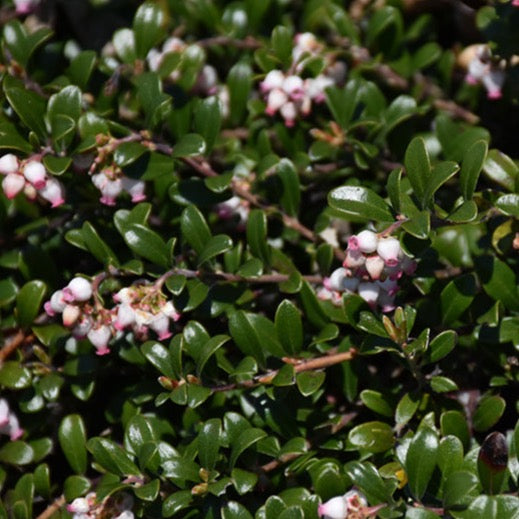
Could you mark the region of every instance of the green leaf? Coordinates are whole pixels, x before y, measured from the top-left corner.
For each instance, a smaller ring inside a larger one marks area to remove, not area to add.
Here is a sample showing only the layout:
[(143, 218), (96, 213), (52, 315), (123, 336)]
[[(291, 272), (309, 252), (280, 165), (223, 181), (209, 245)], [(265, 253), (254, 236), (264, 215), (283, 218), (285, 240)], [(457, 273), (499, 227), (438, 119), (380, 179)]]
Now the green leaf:
[(424, 208), (426, 204), (425, 194), (426, 192), (426, 187), (429, 183), (431, 179), (431, 166), (428, 153), (423, 138), (419, 137), (415, 137), (409, 145), (406, 151), (404, 160), (407, 176), (416, 196), (421, 203), (421, 207)]
[(158, 75), (152, 72), (148, 72), (142, 74), (136, 78), (137, 88), (137, 96), (141, 104), (143, 110), (146, 116), (146, 124), (152, 128), (156, 126), (164, 120), (170, 112), (172, 100), (171, 96), (165, 94), (162, 90), (162, 84)]
[(6, 120), (0, 120), (0, 149), (7, 149), (20, 151), (24, 153), (32, 153), (32, 146), (19, 134), (17, 127), (13, 124)]
[(12, 279), (11, 277), (6, 279), (0, 280), (0, 307), (8, 305), (15, 300), (18, 291), (18, 287)]
[(233, 484), (237, 492), (241, 495), (245, 494), (253, 490), (258, 480), (258, 475), (252, 472), (246, 471), (238, 468), (234, 468), (231, 472), (231, 477), (233, 481)]
[(157, 436), (150, 421), (147, 417), (140, 415), (136, 415), (131, 418), (126, 427), (124, 438), (124, 447), (130, 452), (135, 455), (139, 455), (144, 444), (148, 442), (153, 442), (157, 440)]
[(377, 194), (368, 188), (357, 186), (342, 186), (331, 191), (328, 196), (328, 202), (331, 207), (337, 210), (346, 216), (354, 216), (369, 220), (390, 222), (394, 219), (386, 202)]
[(9, 103), (25, 125), (37, 135), (39, 139), (43, 141), (47, 134), (44, 118), (46, 107), (46, 102), (36, 93), (26, 89), (22, 83), (9, 75), (6, 75), (3, 82), (3, 89)]
[(206, 150), (206, 144), (202, 136), (198, 134), (190, 133), (181, 137), (174, 147), (172, 153), (172, 157), (177, 158), (181, 158), (193, 156), (197, 156), (203, 154)]
[(139, 159), (142, 155), (148, 151), (146, 147), (139, 143), (135, 142), (122, 142), (115, 150), (113, 155), (115, 163), (120, 167), (123, 168), (133, 163)]
[(247, 242), (253, 255), (261, 259), (266, 264), (270, 264), (271, 258), (271, 254), (270, 247), (267, 242), (267, 219), (264, 211), (258, 209), (254, 209), (250, 211), (246, 229)]
[(301, 196), (299, 178), (293, 164), (290, 160), (283, 158), (278, 164), (276, 170), (277, 174), (281, 180), (283, 187), (283, 191), (281, 197), (281, 203), (286, 212), (290, 215), (295, 216), (299, 212), (300, 198)]
[(315, 328), (321, 329), (329, 323), (329, 319), (320, 302), (317, 298), (314, 291), (307, 281), (303, 281), (301, 289), (299, 293), (304, 310), (305, 315)]
[(508, 155), (505, 154), (496, 149), (489, 150), (483, 165), (483, 170), (487, 177), (509, 191), (514, 191), (517, 179), (519, 175), (519, 168)]
[(470, 437), (471, 437), (466, 419), (461, 412), (452, 410), (454, 411), (447, 411), (441, 414), (440, 419), (441, 432), (443, 436), (453, 435), (460, 439), (465, 449), (469, 448)]
[(0, 368), (0, 385), (12, 389), (22, 389), (29, 386), (32, 378), (31, 373), (28, 369), (24, 367), (17, 361), (5, 361)]
[(405, 519), (438, 519), (438, 514), (427, 509), (423, 508), (414, 507), (412, 508), (407, 508)]
[(299, 390), (304, 397), (309, 396), (315, 393), (321, 386), (324, 382), (326, 377), (325, 372), (311, 371), (306, 371), (296, 375), (296, 383)]
[(494, 495), (500, 493), (502, 489), (506, 472), (508, 460), (508, 448), (505, 436), (501, 433), (496, 431), (489, 434), (482, 443), (478, 456), (478, 460), (477, 465), (479, 477), (483, 488), (484, 493)]
[(354, 482), (366, 496), (370, 504), (386, 503), (392, 501), (391, 493), (384, 483), (376, 468), (370, 462), (350, 461), (343, 467), (350, 480)]
[(446, 508), (452, 508), (456, 506), (468, 506), (480, 493), (479, 488), (479, 482), (477, 477), (474, 473), (466, 471), (456, 471), (449, 474), (443, 486), (443, 501)]
[(58, 429), (58, 437), (61, 448), (70, 466), (75, 473), (80, 474), (86, 473), (87, 465), (87, 452), (85, 447), (86, 439), (86, 432), (84, 423), (80, 415), (76, 414), (72, 414), (63, 418)]
[(159, 493), (160, 489), (160, 479), (155, 479), (138, 487), (135, 487), (134, 490), (136, 497), (142, 500), (150, 502), (155, 501)]
[(220, 444), (220, 438), (222, 431), (221, 420), (214, 418), (216, 419), (211, 419), (205, 422), (197, 438), (198, 450), (198, 454), (200, 462), (205, 469), (212, 470), (214, 467), (217, 461)]
[(10, 53), (14, 59), (22, 68), (26, 67), (31, 57), (35, 50), (51, 37), (53, 33), (51, 29), (47, 27), (42, 27), (28, 34), (25, 26), (21, 24), (19, 20), (10, 20), (4, 27), (3, 35), (5, 44), (9, 49)]
[(395, 419), (396, 423), (400, 426), (404, 425), (413, 417), (419, 406), (421, 399), (420, 395), (413, 393), (406, 393), (400, 400), (396, 408), (395, 413)]
[(221, 519), (253, 519), (253, 516), (249, 513), (245, 507), (239, 503), (234, 501), (229, 501), (221, 510)]
[(335, 120), (344, 130), (345, 128), (346, 130), (354, 114), (355, 109), (359, 101), (362, 84), (358, 79), (350, 79), (342, 89), (335, 87), (330, 87), (325, 90), (326, 101), (329, 108), (332, 113)]
[(160, 343), (152, 341), (146, 341), (141, 347), (141, 351), (151, 364), (157, 368), (162, 374), (169, 378), (173, 379), (177, 378), (173, 369), (169, 351)]
[(194, 113), (194, 123), (196, 131), (202, 136), (205, 142), (206, 150), (208, 153), (212, 150), (220, 131), (222, 119), (220, 99), (216, 96), (211, 96), (199, 102)]
[(224, 344), (231, 338), (226, 335), (217, 335), (212, 337), (204, 344), (199, 353), (198, 359), (196, 359), (197, 363), (197, 372), (199, 376), (200, 376), (206, 364), (212, 355)]
[(460, 173), (460, 186), (462, 194), (465, 200), (471, 200), (475, 191), (480, 173), (484, 164), (488, 149), (488, 144), (483, 139), (475, 142), (469, 147), (464, 156)]
[(471, 304), (477, 292), (476, 280), (472, 274), (467, 274), (456, 278), (448, 283), (446, 287), (442, 291), (440, 297), (441, 303), (442, 321), (445, 326), (455, 322)]
[(97, 260), (107, 265), (111, 264), (117, 266), (119, 265), (117, 257), (113, 251), (99, 235), (90, 222), (86, 221), (82, 226), (81, 233), (83, 243)]
[(478, 212), (478, 208), (476, 203), (472, 199), (464, 202), (458, 206), (448, 215), (447, 219), (454, 223), (463, 223), (470, 222), (476, 219)]
[(0, 461), (7, 464), (16, 465), (26, 465), (32, 463), (34, 456), (34, 450), (30, 445), (22, 441), (12, 441), (3, 445), (0, 449)]
[(449, 435), (441, 439), (438, 450), (438, 457), (437, 462), (442, 474), (444, 481), (446, 477), (457, 470), (461, 469), (463, 462), (463, 446), (460, 439), (455, 436)]
[(410, 491), (416, 499), (420, 500), (424, 495), (435, 467), (438, 453), (438, 438), (436, 433), (427, 427), (421, 427), (411, 440), (406, 456), (405, 465)]
[(451, 330), (445, 330), (438, 335), (430, 342), (428, 352), (428, 362), (437, 362), (443, 358), (451, 352), (454, 348), (456, 344), (457, 340), (457, 335), (455, 331)]
[(235, 126), (241, 123), (244, 116), (249, 95), (252, 85), (252, 71), (249, 65), (245, 63), (239, 62), (232, 67), (227, 78), (227, 84), (230, 96), (230, 122), (231, 126)]
[(276, 57), (282, 65), (282, 67), (287, 69), (290, 67), (292, 60), (292, 49), (293, 45), (292, 42), (293, 38), (291, 32), (287, 27), (281, 25), (277, 25), (272, 32), (271, 41), (272, 48)]
[(351, 429), (348, 435), (348, 439), (351, 444), (360, 449), (364, 449), (370, 452), (375, 453), (384, 452), (392, 447), (394, 443), (394, 435), (392, 429), (388, 424), (378, 421), (372, 421), (363, 423)]
[(198, 258), (198, 265), (200, 266), (205, 262), (210, 260), (219, 255), (224, 253), (229, 250), (233, 247), (233, 243), (230, 237), (226, 235), (220, 234), (210, 238), (201, 252)]
[(92, 50), (86, 50), (81, 52), (73, 58), (68, 68), (65, 73), (68, 76), (72, 83), (76, 85), (83, 90), (87, 88), (88, 82), (94, 70), (96, 64), (97, 56), (96, 52)]
[(458, 390), (458, 386), (454, 381), (447, 377), (439, 376), (433, 376), (430, 381), (431, 387), (433, 391), (438, 393), (449, 392)]
[(360, 398), (364, 405), (373, 411), (386, 417), (393, 417), (393, 408), (386, 395), (378, 391), (373, 390), (369, 389), (366, 389), (360, 392)]
[(478, 405), (473, 417), (473, 426), (476, 431), (486, 431), (496, 424), (504, 413), (506, 406), (506, 402), (502, 397), (495, 395), (482, 398)]
[(245, 450), (249, 448), (263, 438), (267, 437), (267, 433), (263, 430), (258, 428), (248, 428), (239, 434), (235, 441), (233, 441), (231, 448), (231, 455), (229, 459), (231, 469), (232, 467), (233, 469), (238, 458)]
[(481, 279), (484, 290), (491, 297), (497, 301), (501, 301), (505, 307), (511, 310), (519, 311), (519, 294), (515, 272), (504, 262), (495, 257), (485, 256), (477, 258), (476, 262), (478, 273)]
[(65, 173), (69, 168), (72, 163), (72, 157), (58, 157), (50, 155), (46, 155), (43, 159), (43, 163), (45, 167), (52, 175), (59, 176)]
[(114, 442), (106, 438), (95, 437), (90, 439), (86, 444), (87, 448), (92, 454), (95, 461), (104, 468), (109, 471), (120, 476), (136, 475), (140, 475), (139, 469), (133, 462), (127, 452)]
[(169, 268), (170, 262), (168, 249), (162, 238), (156, 233), (147, 227), (141, 224), (130, 223), (124, 227), (123, 236), (126, 243), (132, 251), (150, 261), (165, 268)]
[(385, 111), (383, 115), (384, 122), (383, 126), (384, 130), (382, 135), (386, 135), (397, 126), (417, 113), (417, 105), (415, 99), (406, 95), (401, 95), (396, 98)]
[(301, 314), (292, 302), (284, 299), (278, 307), (275, 316), (275, 325), (278, 338), (285, 350), (290, 355), (294, 355), (300, 352), (303, 344), (303, 332)]
[(455, 162), (443, 161), (434, 166), (429, 178), (426, 183), (422, 203), (425, 208), (433, 199), (435, 193), (439, 187), (456, 174), (460, 167)]
[(201, 254), (204, 249), (211, 238), (211, 232), (203, 215), (194, 205), (190, 205), (182, 212), (181, 219), (181, 230), (183, 238), (189, 243), (198, 254)]
[(133, 22), (133, 30), (135, 37), (135, 45), (136, 53), (138, 58), (145, 59), (150, 49), (163, 39), (166, 20), (164, 13), (160, 6), (154, 2), (145, 2), (138, 7)]
[(28, 282), (21, 288), (16, 297), (16, 301), (17, 321), (20, 326), (27, 327), (31, 325), (37, 316), (46, 293), (47, 288), (44, 282), (40, 280), (33, 280)]
[(401, 182), (403, 171), (402, 167), (391, 171), (388, 177), (386, 188), (391, 204), (394, 210), (399, 214), (401, 210), (402, 186), (401, 188), (402, 180)]
[(501, 195), (495, 202), (495, 206), (503, 213), (510, 216), (519, 217), (519, 194), (514, 194), (510, 193), (510, 194)]
[(189, 505), (193, 499), (193, 496), (190, 490), (182, 490), (173, 493), (166, 498), (163, 502), (162, 507), (162, 515), (165, 517), (170, 517), (172, 516)]
[(47, 115), (52, 127), (54, 118), (59, 115), (67, 115), (75, 122), (77, 122), (81, 114), (81, 91), (77, 86), (69, 85), (60, 90), (58, 93), (52, 95), (48, 101), (47, 110)]
[(429, 42), (424, 45), (417, 50), (412, 59), (413, 63), (413, 68), (418, 69), (422, 69), (426, 68), (430, 66), (434, 63), (439, 60), (442, 54), (442, 49), (438, 43), (434, 42)]

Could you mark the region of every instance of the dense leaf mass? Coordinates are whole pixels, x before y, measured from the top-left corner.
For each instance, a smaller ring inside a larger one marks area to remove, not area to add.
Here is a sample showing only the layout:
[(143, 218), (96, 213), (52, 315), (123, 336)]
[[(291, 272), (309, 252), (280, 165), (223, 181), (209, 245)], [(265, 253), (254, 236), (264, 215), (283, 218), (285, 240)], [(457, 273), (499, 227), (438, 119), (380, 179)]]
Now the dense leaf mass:
[(221, 519), (411, 518), (518, 519), (519, 439), (519, 290), (519, 160), (517, 141), (519, 110), (519, 1), (502, 0), (456, 1), (400, 0), (238, 1), (6, 0), (1, 3), (0, 102), (0, 519), (180, 518)]

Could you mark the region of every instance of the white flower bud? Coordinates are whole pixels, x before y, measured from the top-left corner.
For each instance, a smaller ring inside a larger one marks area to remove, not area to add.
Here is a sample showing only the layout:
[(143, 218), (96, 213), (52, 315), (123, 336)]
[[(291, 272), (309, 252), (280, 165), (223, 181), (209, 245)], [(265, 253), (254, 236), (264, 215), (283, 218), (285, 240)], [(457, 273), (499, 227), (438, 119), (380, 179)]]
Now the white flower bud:
[(260, 87), (261, 91), (265, 93), (270, 91), (274, 89), (280, 89), (282, 88), (285, 77), (282, 71), (278, 70), (271, 70), (265, 77), (265, 79), (260, 83)]
[(284, 91), (276, 88), (270, 91), (267, 100), (267, 106), (265, 111), (269, 115), (274, 115), (276, 111), (282, 107), (288, 101), (288, 97)]
[(318, 514), (323, 517), (327, 519), (346, 519), (348, 513), (348, 509), (347, 504), (345, 500), (341, 495), (336, 497), (332, 498), (323, 504), (319, 505), (318, 510)]
[(363, 266), (365, 262), (366, 258), (359, 250), (351, 250), (349, 246), (348, 247), (345, 259), (342, 265), (348, 268), (357, 268)]
[(79, 318), (81, 311), (79, 307), (75, 305), (69, 305), (71, 304), (65, 306), (62, 315), (63, 325), (67, 327), (71, 327), (76, 323)]
[(146, 199), (145, 190), (146, 185), (144, 181), (134, 179), (127, 177), (122, 177), (122, 188), (130, 194), (132, 202), (136, 203), (142, 201)]
[(0, 159), (0, 174), (6, 175), (13, 174), (17, 173), (19, 168), (19, 162), (17, 157), (13, 154), (5, 154)]
[(391, 266), (396, 266), (399, 261), (400, 247), (400, 243), (397, 239), (392, 237), (383, 238), (378, 241), (377, 248), (377, 252), (381, 258), (385, 261), (386, 265)]
[(376, 283), (372, 282), (360, 282), (358, 288), (358, 293), (361, 298), (365, 300), (368, 304), (373, 305), (375, 304), (379, 295), (380, 291), (380, 287)]
[(164, 43), (162, 47), (162, 53), (177, 52), (181, 52), (185, 49), (186, 45), (184, 41), (176, 37), (169, 37)]
[(302, 78), (298, 76), (294, 75), (290, 75), (284, 79), (282, 88), (285, 93), (290, 97), (295, 100), (301, 99), (304, 94), (304, 82)]
[(65, 308), (67, 304), (64, 298), (64, 294), (62, 290), (58, 290), (52, 294), (51, 298), (44, 306), (45, 310), (48, 315), (52, 316), (56, 313), (62, 313)]
[(163, 340), (167, 339), (173, 335), (169, 330), (169, 319), (164, 313), (159, 313), (150, 321), (149, 326), (151, 329), (157, 333), (159, 340)]
[(24, 165), (23, 174), (26, 180), (32, 184), (36, 189), (42, 189), (46, 185), (47, 177), (45, 168), (41, 162), (37, 161), (31, 161)]
[(120, 514), (113, 518), (115, 519), (134, 519), (134, 513), (129, 510), (125, 510)]
[(133, 309), (128, 303), (123, 303), (117, 306), (117, 316), (114, 322), (114, 327), (118, 330), (122, 330), (128, 326), (132, 325), (135, 321), (135, 313)]
[(8, 432), (11, 441), (15, 441), (19, 439), (24, 433), (24, 429), (20, 427), (18, 419), (14, 413), (10, 413), (9, 420), (8, 428)]
[(345, 289), (343, 284), (347, 274), (347, 270), (342, 267), (333, 271), (328, 280), (326, 287), (331, 290), (342, 291)]
[(76, 325), (72, 330), (72, 334), (74, 338), (79, 339), (84, 339), (92, 328), (93, 324), (92, 319), (85, 315), (81, 315)]
[(6, 400), (2, 398), (1, 400), (0, 398), (0, 427), (7, 425), (9, 422), (9, 406)]
[(482, 82), (485, 87), (487, 91), (487, 97), (493, 100), (501, 98), (502, 96), (501, 88), (505, 80), (505, 73), (502, 69), (494, 68), (482, 77)]
[(46, 182), (44, 187), (39, 190), (39, 194), (46, 200), (51, 203), (52, 209), (61, 205), (65, 202), (64, 197), (64, 189), (60, 182), (51, 176)]
[(356, 277), (346, 277), (343, 281), (343, 290), (344, 290), (349, 293), (352, 293), (356, 291), (360, 282), (358, 278)]
[(295, 120), (297, 116), (297, 108), (293, 102), (288, 102), (281, 106), (280, 110), (281, 116), (284, 118), (286, 127), (290, 127), (294, 126)]
[(111, 331), (109, 327), (104, 325), (102, 325), (96, 328), (93, 328), (88, 332), (87, 337), (90, 342), (95, 346), (97, 355), (103, 355), (111, 352), (107, 346), (110, 340), (112, 335)]
[(358, 247), (362, 253), (371, 253), (377, 250), (377, 245), (379, 240), (377, 234), (374, 232), (369, 230), (365, 230), (356, 235)]
[(383, 272), (385, 265), (384, 260), (378, 255), (374, 255), (367, 258), (365, 263), (365, 267), (368, 273), (373, 280), (378, 280)]
[(82, 277), (75, 277), (68, 283), (67, 287), (74, 299), (74, 301), (83, 302), (89, 300), (91, 297), (93, 292), (92, 289), (92, 285), (89, 281)]
[(83, 498), (77, 498), (73, 500), (71, 504), (67, 505), (67, 511), (71, 512), (72, 513), (79, 513), (83, 514), (88, 512), (90, 509), (89, 503), (88, 503), (87, 499)]
[(180, 319), (181, 315), (176, 309), (171, 301), (167, 301), (163, 307), (161, 308), (161, 312), (168, 317), (174, 321), (178, 321)]
[(15, 173), (6, 175), (2, 182), (2, 188), (7, 198), (10, 199), (14, 198), (24, 187), (25, 183), (24, 177)]

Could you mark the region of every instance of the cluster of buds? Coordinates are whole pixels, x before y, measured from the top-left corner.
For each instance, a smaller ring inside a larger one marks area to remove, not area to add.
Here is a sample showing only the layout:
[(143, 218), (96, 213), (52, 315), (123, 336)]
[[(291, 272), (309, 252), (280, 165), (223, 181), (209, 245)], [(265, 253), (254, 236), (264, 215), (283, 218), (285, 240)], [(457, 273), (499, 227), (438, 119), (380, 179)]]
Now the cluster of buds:
[(337, 496), (318, 506), (318, 516), (327, 519), (363, 519), (373, 517), (384, 505), (379, 505), (372, 507), (368, 507), (366, 499), (359, 491), (351, 490), (342, 496)]
[(119, 338), (124, 330), (131, 330), (136, 337), (145, 340), (150, 329), (156, 333), (161, 341), (172, 336), (169, 328), (170, 320), (177, 321), (180, 317), (172, 302), (167, 300), (163, 293), (153, 285), (139, 285), (123, 288), (113, 296), (116, 305), (110, 309), (103, 307), (97, 298), (92, 304), (91, 299), (96, 297), (91, 282), (81, 277), (74, 277), (66, 287), (53, 293), (49, 301), (45, 302), (44, 309), (49, 316), (61, 315), (64, 326), (71, 329), (72, 335), (78, 339), (86, 338), (95, 346), (97, 355), (104, 355), (110, 352), (109, 344), (112, 338)]
[(53, 208), (58, 206), (64, 203), (64, 189), (60, 182), (52, 176), (49, 176), (43, 164), (38, 160), (33, 159), (26, 161), (21, 161), (13, 154), (7, 154), (0, 157), (0, 174), (4, 175), (2, 183), (2, 188), (7, 198), (12, 199), (22, 191), (29, 200), (35, 200), (38, 195), (50, 203)]
[(394, 301), (399, 288), (398, 282), (403, 274), (412, 275), (416, 269), (416, 262), (403, 252), (399, 240), (391, 236), (383, 237), (370, 230), (365, 230), (349, 238), (343, 267), (336, 269), (329, 277), (324, 280), (324, 288), (319, 291), (318, 296), (324, 300), (330, 300), (335, 303), (339, 304), (343, 293), (357, 293), (373, 308), (379, 307), (384, 312), (392, 311), (395, 307)]
[(0, 398), (0, 434), (4, 434), (9, 436), (11, 441), (14, 441), (18, 439), (23, 435), (24, 431), (20, 426), (18, 419), (14, 413), (10, 409), (7, 400)]
[(502, 98), (502, 86), (505, 80), (504, 61), (498, 61), (494, 58), (488, 45), (482, 44), (469, 46), (460, 57), (460, 62), (466, 67), (467, 71), (465, 78), (466, 82), (473, 85), (482, 83), (487, 91), (487, 98), (493, 100)]
[(67, 511), (72, 514), (72, 519), (98, 519), (102, 517), (110, 517), (114, 519), (133, 519), (134, 515), (131, 509), (133, 506), (133, 499), (130, 495), (125, 493), (121, 494), (115, 498), (110, 497), (97, 505), (95, 492), (90, 492), (84, 497), (75, 498), (71, 503), (67, 505)]
[(325, 89), (344, 80), (346, 71), (344, 63), (338, 62), (333, 62), (326, 67), (325, 71), (314, 78), (308, 78), (304, 79), (298, 75), (304, 65), (304, 57), (314, 55), (322, 50), (322, 46), (316, 41), (315, 36), (310, 33), (302, 33), (295, 36), (295, 45), (292, 56), (294, 61), (288, 73), (276, 69), (269, 71), (260, 85), (260, 90), (267, 104), (265, 111), (268, 115), (272, 116), (279, 112), (287, 127), (293, 127), (298, 116), (306, 116), (310, 114), (312, 107), (312, 103), (322, 103), (325, 99)]
[(122, 192), (127, 192), (131, 197), (132, 202), (137, 203), (146, 199), (145, 190), (146, 186), (144, 181), (131, 178), (126, 176), (119, 167), (113, 165), (103, 169), (98, 173), (91, 175), (92, 182), (101, 193), (100, 202), (105, 205), (112, 206), (116, 205), (116, 200)]

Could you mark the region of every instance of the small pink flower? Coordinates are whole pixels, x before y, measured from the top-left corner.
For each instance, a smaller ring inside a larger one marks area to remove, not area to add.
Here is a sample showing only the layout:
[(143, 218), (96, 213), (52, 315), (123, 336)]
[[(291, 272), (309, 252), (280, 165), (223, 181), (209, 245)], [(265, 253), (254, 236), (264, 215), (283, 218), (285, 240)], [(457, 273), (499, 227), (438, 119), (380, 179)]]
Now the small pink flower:
[(114, 327), (118, 330), (122, 330), (128, 326), (132, 325), (135, 321), (135, 313), (132, 307), (128, 303), (124, 303), (117, 306), (117, 317), (114, 323)]
[(370, 306), (374, 306), (376, 304), (380, 291), (380, 287), (376, 283), (372, 282), (360, 282), (358, 288), (358, 292), (359, 296), (367, 302)]
[(358, 249), (350, 249), (350, 241), (348, 244), (348, 248), (346, 252), (346, 256), (342, 266), (349, 268), (357, 268), (363, 266), (365, 262), (366, 258)]
[(0, 427), (2, 427), (8, 424), (9, 422), (9, 406), (6, 400), (2, 398), (1, 400), (0, 398)]
[(161, 312), (164, 314), (175, 322), (179, 320), (181, 318), (181, 314), (176, 309), (171, 301), (169, 301), (162, 307)]
[(72, 330), (72, 335), (77, 339), (84, 339), (92, 328), (93, 324), (91, 318), (85, 315), (81, 315), (79, 319), (75, 326)]
[(90, 507), (89, 503), (86, 498), (77, 498), (73, 500), (71, 504), (67, 505), (67, 511), (72, 513), (85, 514), (90, 511)]
[(82, 302), (86, 301), (90, 299), (93, 293), (92, 285), (89, 281), (82, 277), (76, 277), (71, 280), (67, 286), (68, 290), (72, 296), (74, 301)]
[(345, 500), (341, 495), (336, 497), (332, 498), (323, 504), (320, 504), (318, 508), (318, 515), (327, 519), (346, 519), (348, 512), (348, 508), (347, 504)]
[(19, 168), (19, 162), (17, 157), (13, 154), (5, 154), (0, 159), (0, 174), (6, 175), (13, 174), (17, 173)]
[(159, 313), (153, 318), (149, 324), (150, 328), (157, 333), (159, 340), (164, 340), (169, 338), (173, 335), (169, 330), (169, 319), (164, 313)]
[(101, 356), (107, 354), (111, 351), (107, 346), (110, 340), (112, 335), (111, 331), (109, 327), (104, 325), (101, 325), (96, 328), (92, 328), (87, 334), (88, 340), (93, 344), (96, 349), (96, 354)]
[(284, 91), (277, 88), (270, 91), (268, 95), (267, 102), (267, 106), (265, 110), (266, 113), (271, 116), (275, 114), (277, 110), (279, 110), (288, 101), (288, 97)]
[(390, 266), (394, 266), (398, 265), (399, 259), (398, 261), (399, 255), (401, 250), (400, 243), (396, 238), (391, 237), (387, 237), (379, 240), (377, 246), (377, 252), (380, 257), (385, 261), (386, 265)]
[(282, 88), (285, 93), (292, 99), (297, 101), (303, 98), (305, 92), (304, 87), (304, 81), (298, 76), (294, 75), (290, 75), (284, 79)]
[(69, 304), (65, 306), (62, 315), (63, 325), (67, 327), (71, 327), (76, 323), (80, 316), (81, 312), (80, 308), (78, 306)]
[(512, 6), (517, 7), (519, 7), (519, 0), (513, 0), (512, 2)]
[(45, 187), (47, 180), (47, 176), (45, 168), (41, 162), (37, 161), (31, 161), (24, 165), (23, 174), (26, 180), (32, 184), (36, 189), (41, 189)]
[(40, 195), (46, 200), (51, 203), (52, 209), (61, 205), (65, 202), (64, 195), (64, 189), (60, 182), (51, 176), (47, 181), (44, 187), (38, 191)]
[(137, 203), (142, 201), (146, 199), (145, 190), (146, 186), (145, 182), (127, 177), (123, 177), (121, 181), (122, 183), (122, 189), (126, 191), (131, 197), (132, 202)]
[(344, 268), (339, 268), (332, 272), (329, 278), (327, 278), (325, 283), (323, 283), (325, 287), (329, 290), (344, 291), (344, 281), (348, 271)]
[(365, 267), (370, 276), (374, 280), (378, 280), (383, 272), (385, 265), (384, 260), (378, 255), (374, 255), (367, 258), (365, 263)]
[(285, 121), (285, 125), (288, 127), (293, 127), (295, 123), (295, 120), (297, 116), (297, 108), (293, 102), (286, 102), (280, 109), (280, 113), (282, 117), (283, 117)]
[(375, 232), (368, 230), (363, 230), (356, 236), (357, 240), (357, 245), (361, 252), (366, 253), (371, 253), (377, 251), (377, 245), (379, 240), (377, 235)]
[(6, 175), (2, 182), (2, 187), (5, 194), (8, 199), (13, 199), (17, 194), (23, 190), (25, 183), (24, 177), (18, 174), (14, 173)]
[(268, 92), (274, 89), (281, 89), (283, 85), (284, 79), (285, 77), (282, 71), (278, 70), (271, 70), (265, 77), (265, 78), (260, 84), (260, 90), (264, 93)]

